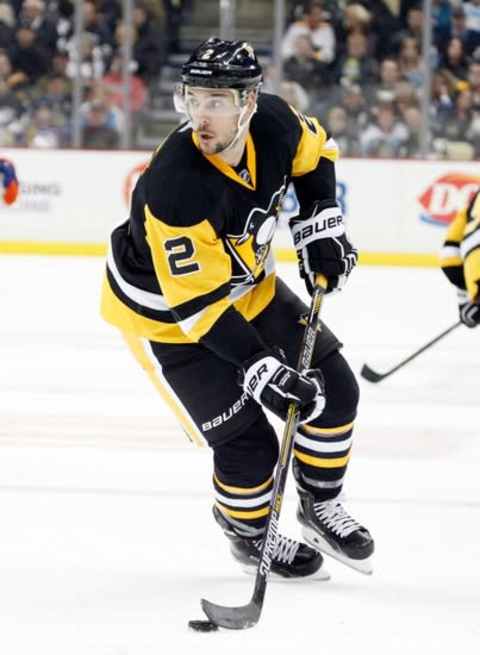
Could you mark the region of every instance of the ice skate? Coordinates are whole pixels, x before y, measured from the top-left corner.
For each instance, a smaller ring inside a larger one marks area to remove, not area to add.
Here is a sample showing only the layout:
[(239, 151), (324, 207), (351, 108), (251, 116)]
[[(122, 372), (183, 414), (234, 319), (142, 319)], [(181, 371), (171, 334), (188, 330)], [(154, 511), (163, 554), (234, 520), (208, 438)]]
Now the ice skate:
[[(330, 576), (323, 566), (323, 557), (318, 551), (302, 543), (279, 534), (272, 560), (271, 569), (271, 576), (284, 579), (305, 578), (311, 576), (318, 580), (328, 580)], [(213, 511), (214, 517), (230, 541), (230, 549), (234, 558), (241, 566), (245, 573), (255, 575), (256, 573), (263, 541), (262, 537), (247, 537), (239, 533), (237, 529), (215, 505)]]
[(374, 542), (368, 530), (355, 521), (345, 510), (339, 500), (335, 499), (322, 502), (316, 502), (312, 494), (303, 490), (299, 490), (300, 500), (297, 513), (298, 520), (302, 525), (302, 534), (306, 542), (314, 548), (365, 574), (369, 574), (373, 572), (371, 557), (374, 551)]

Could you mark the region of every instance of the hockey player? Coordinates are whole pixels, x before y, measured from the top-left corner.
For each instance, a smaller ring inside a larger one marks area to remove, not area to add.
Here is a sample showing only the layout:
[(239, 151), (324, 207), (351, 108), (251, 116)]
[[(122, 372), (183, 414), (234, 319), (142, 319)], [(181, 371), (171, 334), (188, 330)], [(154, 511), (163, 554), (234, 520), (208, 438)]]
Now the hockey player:
[(3, 202), (8, 205), (13, 204), (17, 198), (19, 189), (15, 168), (12, 162), (4, 158), (0, 158), (0, 177), (3, 188)]
[(290, 400), (297, 399), (301, 414), (301, 426), (296, 437), (293, 468), (299, 491), (298, 516), (310, 547), (280, 534), (273, 559), (272, 573), (285, 577), (322, 576), (322, 550), (367, 573), (374, 543), (368, 531), (348, 515), (338, 499), (348, 464), (359, 391), (352, 371), (339, 351), (341, 344), (325, 324), (315, 346), (313, 369), (300, 374), (294, 370), (304, 328), (301, 320), (308, 307), (275, 274), (271, 244), (283, 196), (293, 180), (302, 211), (292, 230), (301, 265), (301, 273), (310, 290), (315, 273), (323, 273), (329, 280), (328, 292), (341, 288), (358, 257), (346, 236), (340, 209), (335, 200), (336, 187), (334, 161), (338, 151), (316, 119), (301, 115), (276, 96), (258, 93), (263, 74), (252, 47), (247, 43), (210, 38), (197, 49), (184, 66), (175, 103), (190, 119), (173, 132), (156, 152), (134, 189), (129, 218), (112, 232), (102, 297), (103, 318), (121, 329), (131, 349), (172, 408), (188, 436), (196, 443), (207, 442), (213, 451), (214, 517), (229, 539), (233, 556), (249, 571), (257, 567), (273, 484), (273, 473), (278, 457), (278, 439), (263, 409), (285, 418)]
[(448, 229), (441, 253), (441, 268), (450, 281), (456, 287), (460, 319), (468, 327), (472, 328), (480, 325), (480, 189), (478, 189), (466, 207), (462, 208), (457, 214)]

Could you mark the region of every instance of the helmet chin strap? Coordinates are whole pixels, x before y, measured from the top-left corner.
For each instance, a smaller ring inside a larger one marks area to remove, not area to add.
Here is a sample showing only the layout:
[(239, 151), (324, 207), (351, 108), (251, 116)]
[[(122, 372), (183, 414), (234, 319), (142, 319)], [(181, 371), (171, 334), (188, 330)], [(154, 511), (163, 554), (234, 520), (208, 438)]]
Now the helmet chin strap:
[(238, 118), (236, 132), (230, 143), (223, 148), (219, 153), (224, 153), (225, 151), (230, 149), (234, 147), (242, 136), (246, 133), (250, 122), (253, 116), (257, 110), (257, 103), (256, 103), (249, 117), (245, 117), (247, 116), (248, 107), (246, 105), (242, 108)]

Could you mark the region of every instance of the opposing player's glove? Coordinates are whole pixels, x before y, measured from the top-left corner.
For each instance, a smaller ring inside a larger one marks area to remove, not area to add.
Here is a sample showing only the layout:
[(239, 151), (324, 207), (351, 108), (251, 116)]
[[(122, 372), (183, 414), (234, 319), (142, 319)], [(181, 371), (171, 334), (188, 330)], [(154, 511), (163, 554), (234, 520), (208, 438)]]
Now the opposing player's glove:
[(460, 319), (467, 327), (472, 328), (480, 324), (480, 304), (477, 302), (472, 302), (469, 297), (466, 291), (459, 289), (457, 292), (459, 307), (459, 315)]
[(4, 190), (3, 193), (3, 199), (6, 204), (13, 204), (17, 198), (18, 192), (18, 181), (13, 163), (6, 159), (0, 158), (0, 179)]
[(342, 214), (338, 205), (334, 201), (328, 200), (315, 203), (307, 217), (302, 216), (292, 219), (290, 225), (294, 243), (298, 255), (300, 274), (306, 284), (308, 292), (312, 295), (314, 286), (315, 274), (323, 273), (328, 280), (327, 293), (341, 290), (346, 282), (348, 276), (357, 263), (358, 253), (347, 238)]
[(264, 351), (244, 363), (243, 389), (259, 403), (284, 420), (287, 416), (289, 404), (293, 401), (297, 401), (300, 411), (300, 422), (304, 423), (312, 420), (322, 413), (326, 402), (324, 392), (323, 377), (319, 369), (309, 369), (301, 375), (279, 359), (276, 353), (269, 351)]

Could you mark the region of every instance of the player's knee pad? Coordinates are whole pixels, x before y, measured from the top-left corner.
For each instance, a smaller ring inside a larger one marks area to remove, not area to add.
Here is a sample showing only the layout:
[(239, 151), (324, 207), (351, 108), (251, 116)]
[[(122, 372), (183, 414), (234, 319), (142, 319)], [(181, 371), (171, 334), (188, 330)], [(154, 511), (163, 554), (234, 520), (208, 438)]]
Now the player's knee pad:
[(255, 422), (243, 432), (224, 444), (214, 447), (214, 464), (216, 476), (224, 483), (240, 487), (252, 487), (262, 483), (271, 476), (277, 461), (279, 452), (278, 440), (274, 430), (263, 413)]
[(324, 410), (318, 418), (310, 423), (315, 426), (335, 426), (353, 421), (356, 415), (359, 398), (359, 387), (354, 375), (348, 363), (339, 351), (335, 351), (317, 364), (322, 374), (326, 400), (326, 405)]

